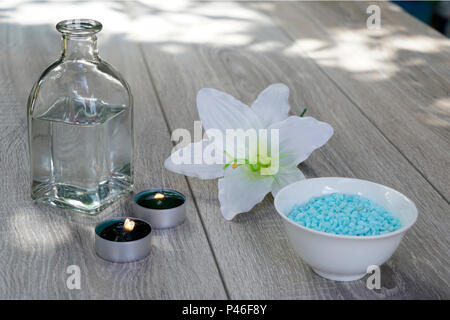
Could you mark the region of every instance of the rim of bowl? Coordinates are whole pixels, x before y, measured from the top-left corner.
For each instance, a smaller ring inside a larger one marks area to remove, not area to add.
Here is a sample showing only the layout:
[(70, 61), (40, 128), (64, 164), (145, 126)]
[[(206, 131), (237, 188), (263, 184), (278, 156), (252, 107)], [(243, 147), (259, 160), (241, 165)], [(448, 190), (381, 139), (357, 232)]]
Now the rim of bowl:
[[(390, 187), (381, 184), (366, 180), (353, 178), (337, 177), (321, 177), (319, 178), (314, 178), (301, 180), (288, 185), (282, 188), (277, 194), (274, 199), (274, 205), (277, 212), (282, 218), (295, 226), (306, 231), (325, 236), (332, 238), (345, 239), (358, 239), (363, 240), (378, 239), (390, 237), (405, 232), (414, 225), (418, 217), (418, 211), (413, 201), (406, 196), (400, 192)], [(413, 205), (415, 215), (412, 221), (406, 225), (395, 231), (379, 235), (366, 236), (346, 235), (341, 235), (315, 230), (301, 225), (295, 222), (290, 219), (278, 209), (277, 202), (278, 195), (285, 189), (295, 184), (305, 183), (310, 180), (326, 180), (324, 179), (331, 180), (343, 180), (356, 181), (373, 184), (379, 186), (386, 188), (398, 194)]]
[[(100, 222), (95, 226), (94, 230), (95, 236), (103, 240), (116, 243), (120, 245), (126, 245), (130, 243), (134, 243), (138, 241), (140, 241), (147, 238), (148, 237), (152, 234), (153, 228), (148, 222), (142, 219), (133, 217), (130, 217), (126, 216), (128, 217), (123, 217), (111, 218)], [(148, 234), (143, 237), (139, 239), (128, 241), (122, 242), (118, 242), (106, 239), (100, 236), (100, 235), (97, 229), (101, 226), (100, 225), (108, 221), (112, 220), (121, 221), (125, 221), (127, 218), (131, 220), (138, 220), (145, 223), (149, 225), (150, 229)]]

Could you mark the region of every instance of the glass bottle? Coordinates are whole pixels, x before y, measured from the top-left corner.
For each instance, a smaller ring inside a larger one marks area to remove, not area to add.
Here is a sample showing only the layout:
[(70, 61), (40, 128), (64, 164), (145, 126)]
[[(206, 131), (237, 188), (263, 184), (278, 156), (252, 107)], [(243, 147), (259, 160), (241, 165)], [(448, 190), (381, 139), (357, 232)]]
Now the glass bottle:
[(102, 29), (102, 25), (96, 21), (87, 19), (64, 20), (57, 24), (56, 28), (62, 35), (63, 48), (61, 58), (46, 69), (32, 89), (28, 102), (28, 117), (31, 181), (31, 197), (38, 202), (91, 214), (97, 213), (132, 190), (133, 184), (133, 104), (132, 97), (128, 84), (112, 66), (100, 59), (98, 55), (96, 34)]

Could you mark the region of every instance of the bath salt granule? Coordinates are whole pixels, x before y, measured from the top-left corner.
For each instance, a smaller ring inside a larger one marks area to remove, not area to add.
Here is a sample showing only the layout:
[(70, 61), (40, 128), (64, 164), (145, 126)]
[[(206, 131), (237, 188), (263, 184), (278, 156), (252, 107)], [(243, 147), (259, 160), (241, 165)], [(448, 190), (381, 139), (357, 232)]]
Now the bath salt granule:
[(401, 227), (401, 223), (399, 219), (395, 217), (382, 207), (378, 205), (370, 199), (356, 195), (335, 193), (312, 198), (307, 202), (294, 207), (287, 217), (293, 221), (305, 227), (319, 231), (341, 235), (370, 236), (383, 234), (395, 231)]

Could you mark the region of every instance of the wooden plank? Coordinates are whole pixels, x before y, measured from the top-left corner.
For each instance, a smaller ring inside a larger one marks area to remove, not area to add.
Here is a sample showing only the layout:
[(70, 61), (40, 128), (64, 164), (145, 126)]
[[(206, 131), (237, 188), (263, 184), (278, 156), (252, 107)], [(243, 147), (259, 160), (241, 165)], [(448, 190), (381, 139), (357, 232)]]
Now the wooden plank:
[(301, 54), (315, 61), (323, 72), (339, 86), (364, 114), (408, 160), (449, 202), (450, 198), (450, 185), (447, 178), (450, 174), (450, 41), (440, 34), (409, 16), (393, 3), (375, 2), (381, 9), (381, 30), (369, 30), (366, 26), (367, 15), (366, 10), (371, 3), (351, 2), (321, 3), (303, 2), (301, 3), (281, 3), (266, 7), (266, 13), (275, 19), (294, 41), (289, 51)]
[[(0, 299), (197, 299), (202, 298), (223, 299), (227, 297), (191, 196), (184, 177), (163, 170), (161, 164), (171, 147), (170, 137), (140, 53), (134, 41), (118, 30), (115, 24), (127, 19), (126, 13), (117, 9), (117, 4), (100, 3), (64, 4), (24, 3), (14, 9), (2, 11), (0, 19), (0, 67), (1, 149), (0, 168), (2, 175), (0, 211), (3, 218), (0, 227)], [(162, 186), (178, 189), (188, 197), (187, 221), (176, 229), (155, 231), (152, 241), (152, 251), (150, 257), (138, 262), (125, 264), (115, 264), (104, 261), (97, 257), (93, 249), (93, 230), (96, 223), (110, 217), (130, 215), (130, 206), (127, 200), (95, 217), (91, 217), (32, 204), (29, 194), (29, 175), (27, 147), (26, 100), (32, 85), (44, 68), (58, 57), (61, 47), (59, 36), (54, 27), (56, 22), (66, 17), (80, 16), (85, 17), (88, 11), (89, 16), (104, 23), (104, 30), (99, 35), (99, 50), (102, 57), (118, 68), (129, 82), (135, 97), (135, 151), (136, 189)], [(66, 268), (74, 263), (81, 268), (81, 290), (68, 290), (66, 286)], [(19, 14), (33, 11), (39, 21), (29, 21)]]
[[(396, 253), (382, 269), (382, 289), (378, 291), (367, 290), (364, 280), (347, 283), (328, 281), (317, 276), (295, 255), (288, 242), (279, 219), (274, 211), (271, 195), (249, 213), (228, 222), (221, 217), (217, 196), (217, 181), (189, 180), (227, 288), (232, 298), (302, 299), (385, 298), (449, 298), (448, 247), (450, 243), (447, 233), (449, 226), (447, 215), (449, 208), (447, 203), (389, 142), (345, 95), (320, 71), (312, 60), (301, 55), (288, 53), (293, 42), (274, 25), (268, 16), (257, 11), (259, 4), (214, 3), (188, 4), (172, 9), (152, 4), (136, 4), (132, 12), (136, 25), (136, 34), (140, 37), (156, 88), (171, 129), (193, 127), (193, 121), (198, 119), (195, 103), (196, 92), (203, 87), (212, 87), (230, 93), (248, 103), (254, 100), (257, 93), (271, 83), (283, 81), (291, 88), (291, 102), (294, 114), (299, 114), (304, 106), (308, 107), (308, 114), (331, 124), (335, 130), (335, 135), (327, 145), (314, 153), (300, 168), (309, 176), (343, 176), (363, 178), (389, 185), (406, 194), (417, 204), (421, 214), (417, 223), (407, 235)], [(154, 26), (161, 26), (155, 34), (149, 35)], [(152, 11), (158, 14), (146, 15)]]

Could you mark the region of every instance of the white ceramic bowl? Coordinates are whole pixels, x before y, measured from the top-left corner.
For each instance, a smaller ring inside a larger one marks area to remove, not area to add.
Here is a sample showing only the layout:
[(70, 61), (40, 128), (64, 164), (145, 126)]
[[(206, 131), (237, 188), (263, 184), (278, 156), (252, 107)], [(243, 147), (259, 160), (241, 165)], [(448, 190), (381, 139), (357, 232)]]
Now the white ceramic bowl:
[[(275, 207), (283, 219), (288, 237), (294, 249), (305, 262), (311, 266), (316, 273), (325, 278), (340, 281), (348, 281), (360, 279), (367, 273), (367, 268), (372, 265), (380, 266), (389, 259), (398, 246), (405, 232), (415, 223), (418, 214), (417, 209), (413, 202), (405, 196), (397, 191), (386, 186), (363, 180), (346, 178), (330, 177), (301, 180), (289, 185), (280, 190), (274, 199)], [(312, 197), (324, 195), (331, 193), (357, 194), (372, 200), (386, 209), (401, 221), (402, 227), (394, 232), (376, 236), (355, 236), (337, 235), (314, 230), (302, 226), (290, 220), (287, 216), (294, 206), (308, 201)]]

